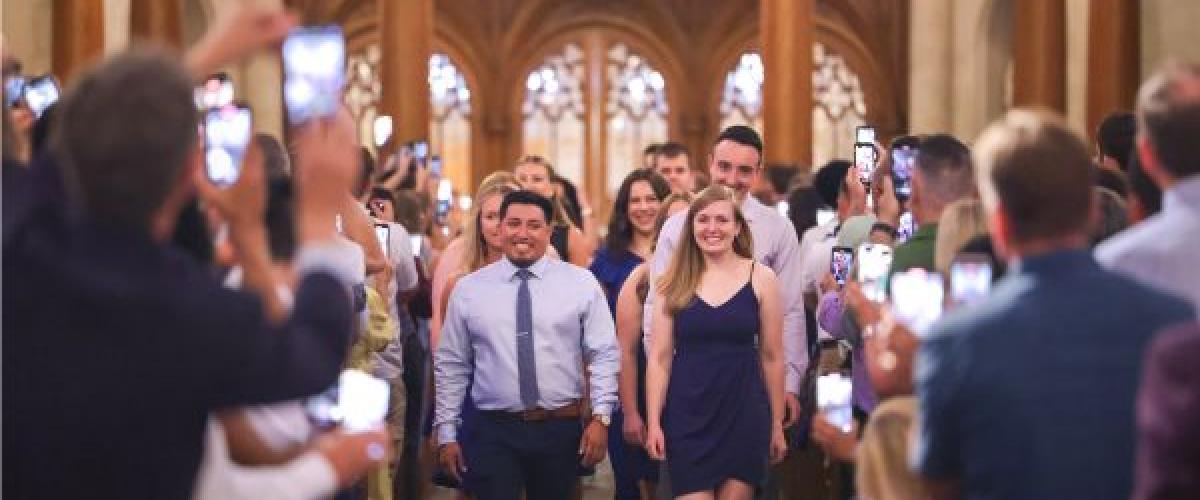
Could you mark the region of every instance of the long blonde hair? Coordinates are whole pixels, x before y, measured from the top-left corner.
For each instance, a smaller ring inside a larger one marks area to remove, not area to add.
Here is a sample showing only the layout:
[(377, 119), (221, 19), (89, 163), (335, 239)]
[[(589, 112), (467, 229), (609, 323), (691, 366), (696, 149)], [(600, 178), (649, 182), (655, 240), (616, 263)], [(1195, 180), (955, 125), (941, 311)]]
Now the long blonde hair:
[(695, 239), (694, 222), (698, 213), (714, 203), (728, 201), (732, 206), (739, 230), (733, 242), (733, 251), (741, 257), (753, 259), (753, 242), (748, 223), (738, 205), (734, 193), (724, 186), (713, 185), (700, 192), (689, 208), (679, 241), (671, 260), (670, 264), (657, 287), (658, 292), (663, 295), (667, 311), (673, 315), (688, 307), (695, 297), (697, 288), (706, 269), (704, 256)]
[[(550, 222), (552, 226), (569, 227), (574, 227), (574, 224), (567, 212), (563, 201), (555, 191), (549, 198), (554, 208), (553, 218)], [(514, 173), (516, 165), (531, 164), (540, 166), (544, 168), (547, 176), (547, 180), (551, 185), (553, 190), (554, 179), (558, 178), (555, 168), (544, 157), (537, 155), (525, 155), (518, 160), (514, 167)]]
[(944, 274), (948, 272), (954, 258), (966, 243), (978, 236), (988, 234), (988, 229), (982, 203), (978, 199), (970, 198), (964, 198), (951, 203), (945, 207), (938, 223), (937, 237), (935, 241), (935, 269)]
[(516, 180), (511, 173), (499, 171), (491, 174), (482, 181), (476, 193), (468, 222), (465, 227), (463, 235), (465, 246), (465, 253), (462, 259), (461, 270), (465, 273), (471, 273), (483, 267), (488, 261), (487, 257), (488, 245), (480, 230), (483, 202), (493, 196), (503, 196), (518, 189)]

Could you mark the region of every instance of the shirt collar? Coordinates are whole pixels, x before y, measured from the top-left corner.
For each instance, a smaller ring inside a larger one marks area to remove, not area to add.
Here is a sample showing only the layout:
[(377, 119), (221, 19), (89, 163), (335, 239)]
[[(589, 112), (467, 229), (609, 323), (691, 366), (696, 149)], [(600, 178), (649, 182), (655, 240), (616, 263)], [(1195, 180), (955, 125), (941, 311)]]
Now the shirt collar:
[(1060, 250), (1042, 254), (1021, 257), (1014, 265), (1015, 273), (1048, 274), (1056, 274), (1095, 262), (1091, 253), (1084, 249), (1072, 249), (1070, 250)]
[(1195, 210), (1200, 209), (1200, 174), (1194, 174), (1179, 181), (1163, 194), (1163, 212), (1181, 210)]
[[(544, 276), (549, 264), (549, 255), (544, 255), (527, 268), (533, 275), (534, 278), (540, 278)], [(519, 268), (506, 256), (499, 261), (501, 265), (502, 273), (506, 280), (513, 280)]]

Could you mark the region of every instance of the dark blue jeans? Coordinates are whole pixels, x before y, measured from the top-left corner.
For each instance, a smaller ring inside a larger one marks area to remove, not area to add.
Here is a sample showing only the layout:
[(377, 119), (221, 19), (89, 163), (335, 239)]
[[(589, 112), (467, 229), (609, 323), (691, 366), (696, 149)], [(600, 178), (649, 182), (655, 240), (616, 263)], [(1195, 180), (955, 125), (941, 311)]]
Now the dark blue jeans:
[(474, 437), (469, 450), (465, 450), (471, 477), (470, 491), (480, 500), (518, 500), (523, 490), (529, 500), (568, 499), (578, 479), (577, 474), (579, 460), (578, 449), (583, 430), (582, 423), (576, 419), (527, 422), (487, 414), (481, 411), (475, 421)]

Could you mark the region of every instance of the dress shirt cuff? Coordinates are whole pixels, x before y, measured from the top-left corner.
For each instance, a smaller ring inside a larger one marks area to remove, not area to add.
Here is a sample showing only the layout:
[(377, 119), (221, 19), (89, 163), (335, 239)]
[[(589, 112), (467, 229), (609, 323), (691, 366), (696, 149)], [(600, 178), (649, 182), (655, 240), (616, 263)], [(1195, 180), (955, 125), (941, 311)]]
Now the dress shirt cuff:
[(353, 285), (363, 282), (363, 277), (355, 272), (356, 266), (347, 259), (347, 253), (342, 246), (344, 242), (332, 241), (306, 244), (298, 250), (294, 259), (294, 266), (299, 276), (323, 272), (334, 276), (349, 291)]
[(453, 442), (457, 442), (457, 425), (453, 423), (443, 423), (438, 428), (438, 446)]
[(614, 405), (610, 403), (603, 404), (597, 404), (593, 406), (592, 411), (592, 416), (602, 416), (611, 417), (614, 409)]
[(308, 498), (328, 498), (337, 492), (337, 476), (332, 466), (324, 456), (316, 451), (309, 451), (294, 460), (289, 466), (294, 487), (294, 491), (304, 492)]

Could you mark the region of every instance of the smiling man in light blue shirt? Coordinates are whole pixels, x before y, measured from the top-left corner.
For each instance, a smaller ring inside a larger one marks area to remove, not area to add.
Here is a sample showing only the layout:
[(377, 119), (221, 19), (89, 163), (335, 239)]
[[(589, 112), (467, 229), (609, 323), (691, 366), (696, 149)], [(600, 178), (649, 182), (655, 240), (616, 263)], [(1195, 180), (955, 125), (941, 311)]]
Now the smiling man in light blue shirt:
[[(440, 342), (434, 359), (436, 387), (435, 423), (439, 440), (439, 462), (447, 472), (457, 477), (469, 470), (467, 489), (481, 499), (517, 499), (523, 490), (529, 498), (568, 498), (576, 480), (577, 462), (590, 467), (604, 458), (610, 413), (615, 406), (619, 357), (613, 321), (601, 288), (589, 271), (545, 255), (549, 241), (552, 206), (548, 200), (527, 190), (508, 194), (501, 205), (502, 230), (505, 240), (505, 258), (461, 279), (451, 295)], [(467, 388), (480, 415), (472, 420), (468, 442), (460, 446), (459, 423)], [(585, 386), (590, 390), (590, 413), (582, 400)]]

